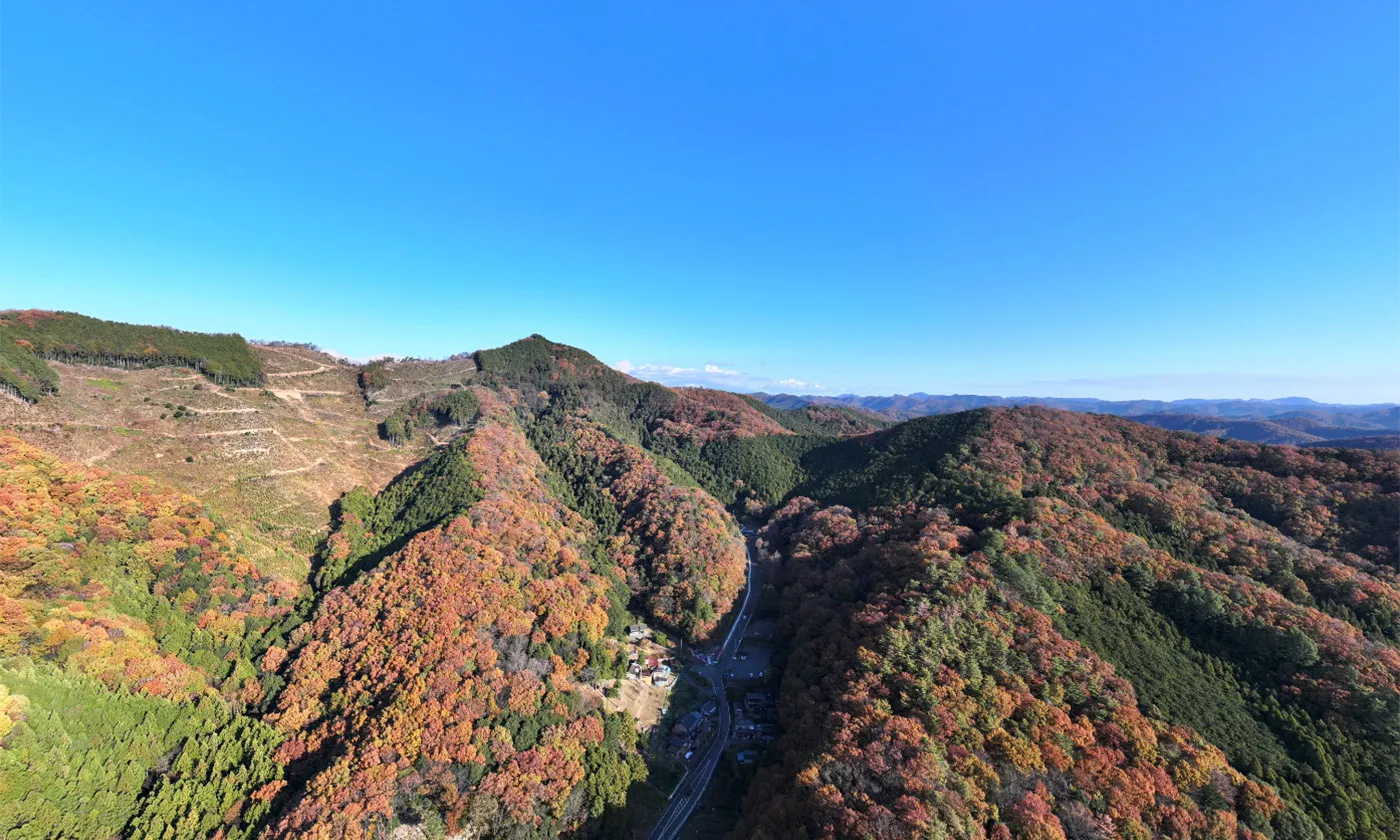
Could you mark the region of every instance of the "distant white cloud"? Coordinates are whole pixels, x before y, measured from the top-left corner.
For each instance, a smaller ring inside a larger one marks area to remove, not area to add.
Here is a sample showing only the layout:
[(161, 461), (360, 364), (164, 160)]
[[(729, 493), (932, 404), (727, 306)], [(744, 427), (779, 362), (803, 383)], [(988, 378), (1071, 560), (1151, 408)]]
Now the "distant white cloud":
[(748, 373), (713, 363), (707, 363), (698, 368), (656, 364), (634, 364), (626, 359), (613, 364), (613, 368), (643, 380), (653, 381), (672, 387), (703, 387), (740, 392), (769, 391), (785, 391), (798, 388), (814, 391), (823, 390), (820, 384), (794, 378), (776, 379)]

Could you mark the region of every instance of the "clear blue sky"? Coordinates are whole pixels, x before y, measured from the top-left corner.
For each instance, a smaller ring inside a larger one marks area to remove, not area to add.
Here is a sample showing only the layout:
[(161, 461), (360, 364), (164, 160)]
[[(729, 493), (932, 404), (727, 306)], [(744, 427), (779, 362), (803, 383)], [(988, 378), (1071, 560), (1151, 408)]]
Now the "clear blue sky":
[(0, 12), (0, 306), (71, 309), (109, 318), (317, 343), (358, 358), (383, 353), (441, 356), (542, 333), (663, 380), (827, 393), (956, 392), (1112, 397), (1285, 396), (1354, 401), (1400, 400), (1400, 12), (1392, 0), (1349, 2), (696, 2), (437, 4), (8, 1)]

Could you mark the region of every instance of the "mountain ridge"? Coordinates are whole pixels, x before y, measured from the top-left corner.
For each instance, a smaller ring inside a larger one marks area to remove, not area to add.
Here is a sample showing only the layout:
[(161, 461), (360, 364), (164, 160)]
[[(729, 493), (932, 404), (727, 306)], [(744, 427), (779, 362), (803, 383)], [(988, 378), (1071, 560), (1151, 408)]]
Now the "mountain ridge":
[(991, 406), (1037, 405), (1074, 411), (1127, 417), (1146, 424), (1262, 443), (1313, 445), (1325, 440), (1364, 438), (1400, 433), (1400, 403), (1329, 404), (1302, 397), (1271, 399), (1205, 399), (1108, 401), (1095, 398), (1003, 397), (972, 395), (931, 395), (920, 393), (882, 397), (869, 397), (854, 395), (827, 396), (755, 393), (754, 397), (767, 403), (790, 410), (810, 405), (827, 405), (849, 407), (896, 420)]

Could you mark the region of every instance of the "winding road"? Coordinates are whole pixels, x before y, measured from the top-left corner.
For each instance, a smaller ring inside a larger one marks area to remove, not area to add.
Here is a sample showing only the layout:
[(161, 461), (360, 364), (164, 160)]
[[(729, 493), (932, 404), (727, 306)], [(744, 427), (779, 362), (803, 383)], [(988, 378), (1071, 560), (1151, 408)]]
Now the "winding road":
[(748, 565), (745, 595), (740, 611), (725, 640), (715, 664), (693, 669), (710, 680), (718, 710), (718, 726), (713, 744), (703, 755), (692, 758), (686, 773), (648, 840), (670, 840), (678, 834), (703, 797), (716, 767), (722, 757), (731, 737), (731, 711), (725, 692), (724, 677), (742, 641), (753, 613), (755, 586), (753, 557), (750, 542), (751, 535), (745, 534), (745, 548)]

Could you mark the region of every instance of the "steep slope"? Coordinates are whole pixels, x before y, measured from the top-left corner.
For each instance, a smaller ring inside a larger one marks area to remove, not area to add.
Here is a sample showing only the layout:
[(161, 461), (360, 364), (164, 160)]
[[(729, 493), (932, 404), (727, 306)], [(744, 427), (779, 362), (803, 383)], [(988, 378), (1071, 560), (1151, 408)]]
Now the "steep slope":
[(750, 794), (748, 813), (735, 836), (755, 838), (811, 837), (1063, 837), (1234, 836), (1239, 825), (1286, 830), (1294, 825), (1278, 796), (1231, 767), (1223, 754), (1195, 732), (1141, 714), (1131, 686), (1090, 650), (1056, 632), (1050, 619), (999, 586), (992, 552), (970, 550), (976, 536), (941, 512), (925, 509), (893, 510), (856, 518), (849, 509), (799, 500), (781, 510), (764, 535), (785, 559), (784, 634), (793, 639), (781, 693), (785, 759), (760, 777)]
[(679, 631), (684, 639), (698, 642), (708, 638), (731, 607), (745, 580), (746, 562), (743, 546), (730, 519), (719, 504), (699, 488), (679, 486), (669, 478), (641, 448), (612, 439), (604, 431), (585, 422), (573, 421), (567, 427), (569, 449), (597, 463), (601, 483), (616, 505), (622, 539), (614, 542), (615, 559), (627, 572), (633, 592), (645, 598), (645, 611), (654, 621)]
[(655, 383), (640, 381), (609, 367), (580, 349), (558, 344), (537, 335), (494, 350), (479, 351), (475, 356), (486, 382), (508, 385), (526, 391), (581, 395), (582, 401), (610, 431), (634, 438), (648, 446), (698, 448), (715, 441), (789, 433), (821, 434), (835, 436), (868, 432), (889, 424), (858, 411), (788, 411), (775, 409), (752, 397), (704, 388), (670, 389)]
[[(715, 392), (686, 395), (631, 380), (598, 364), (585, 384), (555, 374), (586, 354), (565, 347), (537, 386), (508, 365), (482, 375), (475, 357), (351, 366), (305, 345), (246, 345), (265, 377), (265, 387), (217, 386), (196, 372), (97, 355), (38, 359), (57, 384), (33, 402), (5, 399), (5, 422), (23, 437), (71, 457), (148, 474), (211, 498), (219, 528), (201, 504), (137, 478), (108, 479), (106, 473), (58, 461), (16, 439), (5, 439), (6, 566), (3, 667), (0, 769), (7, 773), (0, 823), (33, 836), (157, 836), (379, 836), (396, 826), (607, 835), (622, 825), (629, 787), (645, 775), (632, 722), (585, 702), (577, 677), (620, 673), (624, 627), (642, 613), (683, 638), (705, 639), (728, 609), (744, 581), (744, 551), (733, 520), (679, 466), (627, 439), (671, 447), (787, 430), (740, 398)], [(598, 505), (581, 504), (567, 477), (544, 466), (522, 431), (545, 426), (535, 415), (568, 405), (558, 416), (569, 433), (545, 451), (599, 475)], [(71, 768), (105, 760), (111, 769), (79, 786)], [(96, 792), (101, 808), (77, 808), (74, 798)], [(81, 498), (82, 510), (54, 511)], [(334, 529), (322, 542), (327, 509)]]
[(782, 681), (783, 756), (751, 792), (739, 836), (779, 836), (784, 820), (800, 821), (812, 837), (908, 836), (936, 829), (966, 837), (1186, 836), (1357, 837), (1395, 836), (1400, 794), (1400, 601), (1395, 550), (1400, 511), (1400, 461), (1364, 451), (1275, 448), (1167, 432), (1122, 420), (1038, 409), (996, 410), (912, 421), (874, 438), (816, 448), (803, 457), (818, 503), (797, 499), (779, 512), (763, 537), (781, 563), (788, 665)]
[(421, 532), (372, 571), (328, 595), (298, 637), (286, 671), (288, 684), (271, 719), (288, 737), (279, 754), (300, 784), (287, 793), (270, 837), (368, 837), (403, 821), (417, 823), (426, 814), (443, 814), (448, 830), (522, 824), (553, 835), (601, 815), (642, 771), (629, 723), (584, 707), (572, 681), (608, 628), (612, 580), (589, 567), (594, 534), (590, 524), (550, 495), (541, 477), (545, 470), (501, 403), (483, 393), (485, 413), (462, 450), (480, 486), (480, 499), (449, 523)]
[(295, 580), (265, 576), (245, 558), (232, 537), (210, 520), (200, 503), (139, 477), (118, 476), (61, 462), (13, 438), (0, 436), (0, 519), (7, 527), (0, 541), (0, 610), (6, 620), (0, 631), (0, 651), (40, 657), (95, 677), (114, 688), (122, 687), (153, 695), (186, 698), (223, 686), (230, 697), (253, 672), (249, 659), (263, 630), (288, 613), (299, 584)]

